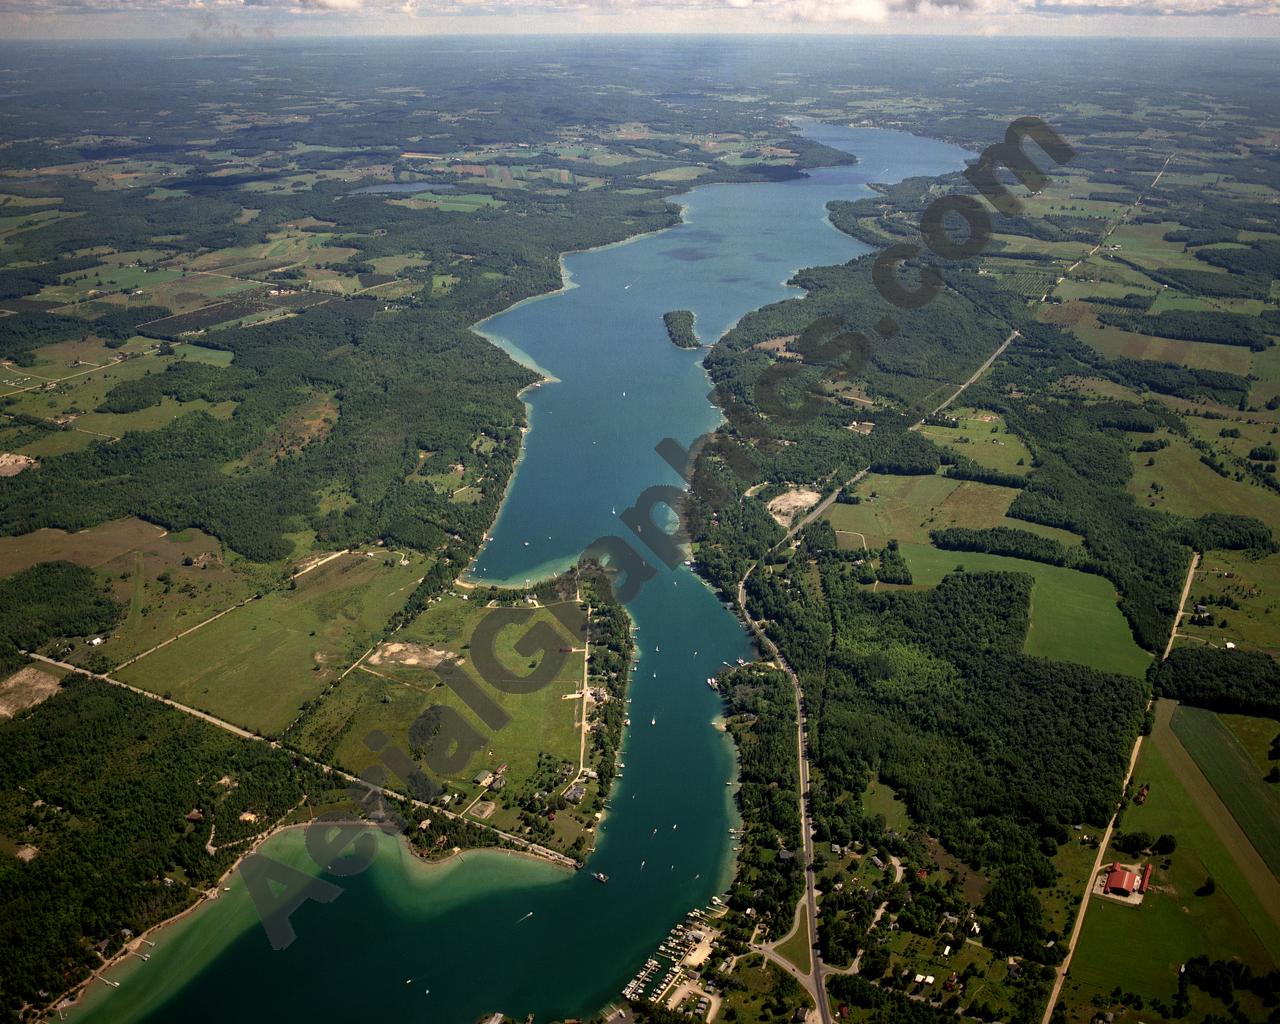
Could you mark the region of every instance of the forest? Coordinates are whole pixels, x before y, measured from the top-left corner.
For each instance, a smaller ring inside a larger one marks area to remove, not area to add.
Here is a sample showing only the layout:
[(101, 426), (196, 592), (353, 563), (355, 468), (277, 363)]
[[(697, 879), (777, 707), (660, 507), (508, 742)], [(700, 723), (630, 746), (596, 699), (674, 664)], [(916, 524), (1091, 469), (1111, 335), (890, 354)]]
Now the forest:
[(816, 728), (811, 747), (818, 773), (814, 786), (814, 816), (820, 840), (844, 844), (877, 839), (876, 824), (860, 809), (858, 798), (872, 777), (894, 788), (912, 816), (961, 860), (991, 875), (990, 895), (1000, 892), (1003, 879), (1020, 877), (1018, 901), (989, 898), (982, 908), (988, 941), (998, 950), (1039, 959), (1046, 956), (1039, 904), (1026, 883), (1051, 885), (1057, 874), (1048, 860), (1073, 824), (1105, 822), (1115, 805), (1127, 753), (1141, 721), (1144, 687), (1140, 681), (1022, 655), (1030, 596), (1030, 577), (1007, 573), (953, 573), (930, 591), (870, 593), (849, 577), (844, 560), (818, 556), (818, 579), (793, 561), (788, 574), (752, 575), (748, 589), (751, 609), (801, 676)]
[(122, 608), (92, 570), (77, 564), (61, 561), (40, 563), (30, 568), (0, 579), (0, 677), (27, 662), (20, 651), (37, 649), (52, 638), (88, 636), (109, 630), (121, 618)]
[(1178, 646), (1171, 651), (1168, 658), (1153, 665), (1149, 675), (1156, 695), (1218, 712), (1280, 718), (1280, 667), (1272, 657), (1259, 651), (1232, 650), (1201, 646)]
[(716, 680), (725, 698), (728, 729), (739, 750), (739, 785), (736, 796), (746, 829), (739, 858), (739, 871), (728, 900), (731, 909), (741, 912), (754, 907), (757, 920), (767, 924), (771, 937), (778, 938), (791, 929), (793, 911), (803, 886), (803, 851), (800, 834), (798, 755), (796, 744), (794, 689), (786, 675), (778, 669), (750, 666), (723, 671)]

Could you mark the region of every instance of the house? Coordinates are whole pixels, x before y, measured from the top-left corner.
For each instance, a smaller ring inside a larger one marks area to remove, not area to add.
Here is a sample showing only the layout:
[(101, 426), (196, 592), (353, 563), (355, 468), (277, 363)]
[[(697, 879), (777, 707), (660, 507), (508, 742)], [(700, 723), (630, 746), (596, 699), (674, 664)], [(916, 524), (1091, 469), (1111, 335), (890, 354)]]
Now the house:
[(573, 784), (565, 794), (565, 799), (572, 803), (577, 803), (581, 801), (585, 795), (585, 787), (581, 784)]
[(483, 770), (474, 777), (474, 783), (479, 786), (488, 787), (493, 781), (495, 776), (491, 771)]
[(507, 781), (506, 776), (498, 776), (491, 781), (488, 788), (494, 792), (498, 792), (505, 788)]
[(1113, 862), (1108, 872), (1103, 890), (1103, 894), (1112, 894), (1127, 897), (1137, 890), (1138, 884), (1138, 878), (1135, 873), (1126, 869), (1118, 862)]
[(1139, 805), (1144, 804), (1149, 794), (1149, 784), (1145, 784), (1134, 798), (1134, 802)]

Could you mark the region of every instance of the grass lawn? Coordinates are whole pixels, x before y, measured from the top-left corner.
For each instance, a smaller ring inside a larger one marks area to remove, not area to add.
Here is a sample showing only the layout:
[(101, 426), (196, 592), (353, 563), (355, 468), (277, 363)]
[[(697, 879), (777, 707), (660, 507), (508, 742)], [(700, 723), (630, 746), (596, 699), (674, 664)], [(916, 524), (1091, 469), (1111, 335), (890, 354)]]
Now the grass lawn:
[[(1104, 1006), (1115, 987), (1172, 1003), (1180, 965), (1201, 952), (1215, 958), (1238, 957), (1256, 970), (1273, 970), (1280, 950), (1280, 930), (1260, 908), (1246, 879), (1162, 752), (1162, 728), (1158, 725), (1153, 737), (1144, 743), (1134, 780), (1152, 786), (1147, 803), (1128, 807), (1123, 815), (1122, 830), (1175, 834), (1179, 846), (1167, 861), (1157, 861), (1150, 893), (1137, 909), (1093, 897), (1063, 993), (1073, 1020), (1089, 1020), (1088, 999), (1096, 996)], [(1215, 1005), (1201, 994), (1193, 1002), (1192, 1020), (1198, 1020)], [(1216, 890), (1207, 896), (1194, 895), (1210, 874), (1216, 880)], [(1117, 1019), (1151, 1022), (1162, 1018), (1148, 1009), (1142, 1015)]]
[(794, 933), (788, 940), (777, 947), (777, 952), (807, 975), (811, 969), (811, 948), (809, 940), (807, 904), (802, 903), (799, 918), (799, 926)]
[(1174, 731), (1246, 835), (1272, 871), (1280, 874), (1280, 794), (1259, 776), (1253, 759), (1214, 712), (1180, 705), (1171, 721)]
[(809, 1007), (813, 1004), (796, 981), (780, 967), (757, 954), (751, 954), (738, 961), (732, 976), (745, 987), (725, 992), (720, 1019), (763, 1024), (775, 1021), (779, 1023), (792, 1020), (796, 1009)]
[(833, 504), (825, 516), (841, 536), (840, 546), (846, 548), (862, 547), (862, 540), (853, 534), (862, 533), (870, 547), (884, 547), (890, 539), (927, 545), (930, 531), (956, 525), (978, 528), (993, 527), (1002, 523), (1008, 508), (1016, 494), (1016, 490), (970, 481), (961, 481), (938, 475), (908, 476), (870, 474), (859, 483), (856, 493), (863, 499), (859, 505)]
[[(902, 544), (902, 549), (916, 585), (935, 586), (960, 564), (968, 571), (1003, 571), (1027, 573), (1036, 579), (1032, 593), (1031, 624), (1024, 650), (1031, 655), (1087, 665), (1105, 671), (1136, 676), (1144, 676), (1151, 657), (1138, 647), (1117, 604), (1114, 586), (1104, 578), (1076, 570), (984, 553), (943, 551), (921, 544)], [(1090, 638), (1087, 644), (1080, 643), (1082, 637)]]
[(278, 734), (296, 718), (302, 705), (316, 697), (371, 645), (389, 616), (402, 606), (422, 573), (423, 561), (415, 557), (403, 568), (383, 554), (370, 558), (354, 554), (342, 557), (298, 578), (296, 589), (275, 591), (234, 611), (120, 671), (122, 680), (202, 709), (237, 724), (270, 735)]
[(910, 828), (911, 820), (905, 806), (891, 787), (874, 778), (869, 784), (861, 799), (863, 809), (867, 815), (881, 814), (885, 817), (886, 828), (905, 833)]

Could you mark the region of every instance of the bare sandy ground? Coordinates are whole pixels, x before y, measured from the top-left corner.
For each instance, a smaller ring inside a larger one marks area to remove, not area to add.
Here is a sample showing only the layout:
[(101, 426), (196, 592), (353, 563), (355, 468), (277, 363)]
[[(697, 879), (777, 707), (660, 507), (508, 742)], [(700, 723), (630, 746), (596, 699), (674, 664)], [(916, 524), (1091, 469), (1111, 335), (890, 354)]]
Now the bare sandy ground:
[(367, 659), (370, 664), (395, 664), (433, 669), (443, 662), (454, 658), (452, 652), (418, 644), (397, 642), (381, 644)]
[(34, 666), (28, 666), (13, 674), (0, 684), (0, 719), (11, 718), (19, 712), (46, 699), (58, 690), (59, 682), (57, 677)]
[(821, 495), (815, 491), (801, 488), (786, 492), (772, 499), (768, 504), (768, 510), (778, 523), (785, 527), (789, 527), (796, 516), (810, 508), (821, 500)]
[(25, 455), (13, 453), (0, 453), (0, 477), (15, 476), (25, 470), (38, 466), (37, 460)]

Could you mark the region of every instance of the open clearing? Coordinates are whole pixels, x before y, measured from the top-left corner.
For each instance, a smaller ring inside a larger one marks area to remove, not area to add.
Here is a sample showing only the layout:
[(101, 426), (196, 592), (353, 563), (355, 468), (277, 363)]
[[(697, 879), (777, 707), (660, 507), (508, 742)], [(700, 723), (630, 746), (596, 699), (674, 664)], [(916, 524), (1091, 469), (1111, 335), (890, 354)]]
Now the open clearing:
[(902, 544), (902, 550), (916, 585), (935, 586), (959, 565), (969, 572), (999, 571), (1027, 573), (1034, 578), (1029, 632), (1024, 649), (1028, 654), (1086, 665), (1105, 671), (1140, 677), (1145, 675), (1151, 656), (1138, 647), (1118, 606), (1114, 586), (1105, 578), (1071, 569), (1002, 556), (970, 552), (945, 551), (919, 544)]
[(1014, 489), (932, 475), (909, 476), (869, 474), (860, 482), (856, 492), (862, 501), (857, 505), (836, 503), (824, 514), (839, 535), (841, 548), (861, 548), (861, 540), (853, 534), (863, 534), (869, 547), (884, 547), (891, 538), (904, 543), (928, 544), (930, 531), (951, 526), (983, 528), (1005, 525), (1006, 512), (1017, 493)]
[(209, 712), (241, 726), (274, 736), (288, 727), (306, 702), (315, 698), (370, 646), (389, 617), (404, 604), (423, 571), (424, 560), (412, 557), (404, 567), (386, 551), (367, 557), (361, 552), (343, 556), (297, 578), (296, 589), (270, 592), (127, 666), (118, 673), (122, 680)]
[(59, 689), (59, 675), (54, 674), (44, 667), (28, 666), (19, 670), (0, 683), (0, 719), (10, 718), (22, 711), (37, 704), (46, 699)]
[(925, 437), (971, 459), (981, 465), (1002, 472), (1024, 475), (1029, 471), (1032, 460), (1031, 453), (1019, 437), (1009, 431), (1002, 416), (989, 410), (959, 409), (946, 412), (959, 421), (956, 427), (925, 425), (920, 431)]

